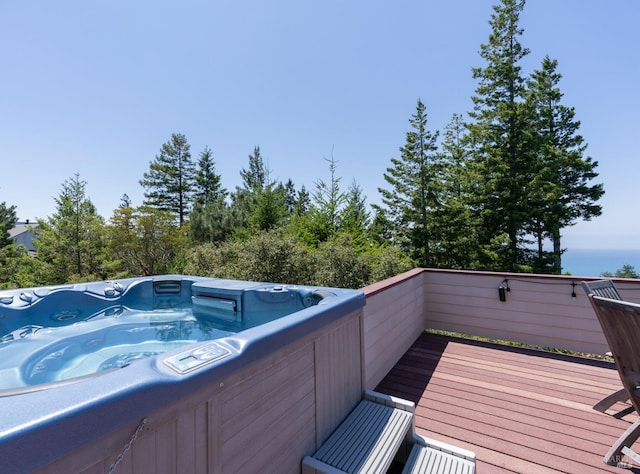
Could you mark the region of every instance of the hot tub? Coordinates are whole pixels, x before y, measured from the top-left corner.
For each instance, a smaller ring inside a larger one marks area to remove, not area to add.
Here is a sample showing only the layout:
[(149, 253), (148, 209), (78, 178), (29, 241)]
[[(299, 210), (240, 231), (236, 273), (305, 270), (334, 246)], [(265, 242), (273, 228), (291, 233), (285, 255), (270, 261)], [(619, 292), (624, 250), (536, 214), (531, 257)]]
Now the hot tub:
[(0, 454), (4, 472), (26, 472), (43, 466), (156, 410), (181, 397), (210, 386), (221, 387), (216, 381), (271, 354), (283, 346), (317, 332), (323, 327), (364, 306), (364, 294), (356, 290), (240, 281), (173, 275), (62, 286), (0, 291), (0, 402), (3, 408), (0, 423)]

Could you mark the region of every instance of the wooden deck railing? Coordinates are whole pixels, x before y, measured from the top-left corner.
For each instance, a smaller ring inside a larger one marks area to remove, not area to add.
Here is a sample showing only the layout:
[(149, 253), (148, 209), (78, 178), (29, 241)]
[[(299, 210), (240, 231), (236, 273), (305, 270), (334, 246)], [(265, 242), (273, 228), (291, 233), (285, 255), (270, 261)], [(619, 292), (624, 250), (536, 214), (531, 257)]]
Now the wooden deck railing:
[[(425, 304), (427, 308), (427, 327), (498, 339), (524, 343), (536, 346), (554, 348), (586, 353), (603, 354), (609, 350), (593, 310), (584, 291), (580, 285), (581, 281), (592, 278), (579, 277), (442, 270), (426, 270), (424, 275), (425, 291)], [(615, 281), (624, 299), (637, 302), (640, 297), (640, 280), (623, 279)], [(505, 289), (505, 301), (500, 300), (498, 288), (502, 285)]]
[(364, 288), (367, 303), (363, 310), (362, 332), (363, 384), (364, 389), (373, 389), (402, 356), (425, 328), (425, 320), (426, 316), (424, 274), (423, 269), (416, 269)]
[[(410, 346), (422, 330), (429, 328), (510, 341), (548, 348), (554, 348), (586, 353), (603, 354), (609, 350), (596, 318), (580, 282), (598, 278), (428, 269), (416, 269), (364, 288), (367, 300), (363, 315), (363, 387), (372, 390)], [(615, 283), (624, 299), (640, 303), (640, 280), (616, 279)], [(504, 287), (504, 302), (500, 298), (499, 286)]]

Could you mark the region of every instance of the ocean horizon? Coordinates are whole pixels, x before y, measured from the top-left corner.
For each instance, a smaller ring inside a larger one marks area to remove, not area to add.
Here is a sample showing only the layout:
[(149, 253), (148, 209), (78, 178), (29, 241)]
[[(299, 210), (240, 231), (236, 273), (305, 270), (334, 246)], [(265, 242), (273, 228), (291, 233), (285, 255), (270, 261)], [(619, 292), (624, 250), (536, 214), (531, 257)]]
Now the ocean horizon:
[(607, 272), (613, 275), (616, 271), (620, 269), (625, 265), (629, 265), (633, 266), (636, 272), (640, 273), (640, 250), (632, 249), (590, 249), (579, 248), (575, 249), (567, 249), (562, 256), (562, 274), (569, 273), (574, 276), (583, 276), (598, 277)]

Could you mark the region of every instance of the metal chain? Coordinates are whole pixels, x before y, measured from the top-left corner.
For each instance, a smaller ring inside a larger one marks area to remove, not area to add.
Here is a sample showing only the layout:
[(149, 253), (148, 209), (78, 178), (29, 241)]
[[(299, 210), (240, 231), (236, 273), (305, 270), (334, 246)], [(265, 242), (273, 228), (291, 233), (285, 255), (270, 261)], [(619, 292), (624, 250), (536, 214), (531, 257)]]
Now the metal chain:
[(131, 448), (132, 444), (136, 441), (139, 434), (145, 426), (147, 419), (143, 418), (130, 438), (130, 439), (124, 446), (121, 452), (117, 456), (114, 462), (110, 466), (106, 474), (112, 474), (115, 470), (118, 464), (123, 460), (126, 453)]

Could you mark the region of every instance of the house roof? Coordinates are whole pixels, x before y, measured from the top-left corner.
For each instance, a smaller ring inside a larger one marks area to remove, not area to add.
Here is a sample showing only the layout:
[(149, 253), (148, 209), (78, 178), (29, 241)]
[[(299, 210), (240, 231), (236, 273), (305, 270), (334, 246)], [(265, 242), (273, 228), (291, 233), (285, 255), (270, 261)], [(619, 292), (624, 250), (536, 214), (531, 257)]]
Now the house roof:
[(27, 232), (33, 232), (33, 229), (34, 225), (27, 223), (17, 223), (16, 226), (9, 230), (9, 237), (13, 239), (14, 238), (18, 236)]
[(28, 221), (24, 222), (18, 222), (9, 232), (9, 237), (14, 243), (19, 244), (25, 245), (29, 251), (36, 251), (32, 241), (35, 236), (34, 228), (37, 227), (37, 223), (33, 223), (33, 224)]

